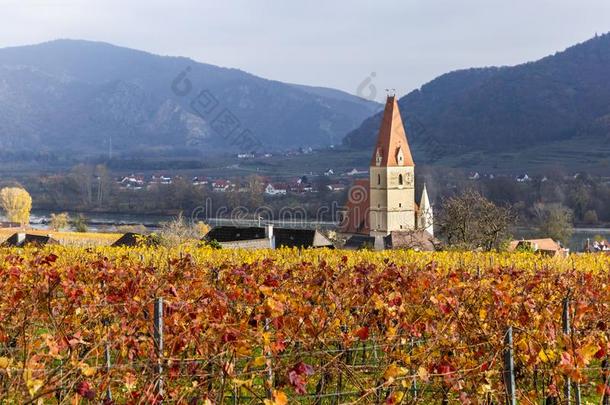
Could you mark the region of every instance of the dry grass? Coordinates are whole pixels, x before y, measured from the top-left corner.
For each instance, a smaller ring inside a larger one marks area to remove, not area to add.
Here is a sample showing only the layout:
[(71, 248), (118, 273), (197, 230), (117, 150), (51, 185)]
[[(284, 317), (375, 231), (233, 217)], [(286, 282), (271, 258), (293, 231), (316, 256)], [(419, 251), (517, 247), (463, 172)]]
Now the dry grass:
[[(75, 232), (67, 231), (37, 230), (31, 229), (27, 229), (26, 232), (31, 234), (42, 235), (49, 235), (60, 242), (62, 245), (69, 246), (109, 246), (123, 235), (120, 233)], [(21, 231), (19, 228), (0, 228), (0, 242), (4, 241), (14, 233)]]

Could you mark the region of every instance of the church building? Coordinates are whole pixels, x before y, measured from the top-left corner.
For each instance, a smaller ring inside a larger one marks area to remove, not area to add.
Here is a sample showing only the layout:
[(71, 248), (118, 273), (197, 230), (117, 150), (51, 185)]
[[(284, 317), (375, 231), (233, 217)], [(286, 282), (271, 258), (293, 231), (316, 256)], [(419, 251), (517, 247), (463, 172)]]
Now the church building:
[[(346, 210), (341, 229), (345, 233), (355, 235), (347, 242), (356, 245), (362, 243), (373, 244), (377, 249), (388, 248), (413, 247), (422, 250), (429, 250), (433, 244), (433, 213), (425, 183), (417, 203), (415, 188), (415, 166), (400, 113), (397, 98), (393, 96), (388, 96), (376, 143), (370, 163), (369, 180), (358, 180), (350, 190)], [(406, 246), (415, 242), (422, 246)]]

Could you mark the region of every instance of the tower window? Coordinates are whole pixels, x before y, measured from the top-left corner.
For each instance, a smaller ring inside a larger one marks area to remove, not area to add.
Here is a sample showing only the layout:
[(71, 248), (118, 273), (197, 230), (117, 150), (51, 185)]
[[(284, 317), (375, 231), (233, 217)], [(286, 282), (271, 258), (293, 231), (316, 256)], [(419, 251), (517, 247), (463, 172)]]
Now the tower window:
[(382, 184), (381, 183), (381, 177), (379, 173), (378, 175), (378, 185)]
[(402, 174), (399, 174), (399, 180), (398, 178), (399, 182), (399, 185), (403, 185), (403, 178)]
[(402, 207), (402, 203), (399, 203), (399, 207)]

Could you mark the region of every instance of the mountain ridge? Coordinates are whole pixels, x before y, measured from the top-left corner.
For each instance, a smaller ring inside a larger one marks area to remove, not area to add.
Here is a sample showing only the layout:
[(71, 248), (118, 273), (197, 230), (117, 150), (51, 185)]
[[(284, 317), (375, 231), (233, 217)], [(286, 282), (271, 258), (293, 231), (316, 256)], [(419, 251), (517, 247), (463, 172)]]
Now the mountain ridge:
[[(483, 153), (517, 153), (531, 146), (543, 146), (576, 139), (600, 140), (605, 144), (610, 137), (610, 82), (607, 77), (610, 70), (610, 34), (604, 34), (537, 60), (513, 66), (462, 69), (442, 75), (400, 98), (399, 103), (410, 141), (419, 151), (419, 160), (425, 163), (434, 162), (447, 157), (454, 159), (462, 154)], [(342, 143), (351, 148), (372, 148), (380, 117), (378, 113), (365, 120), (360, 127), (348, 133)]]
[[(101, 42), (62, 39), (32, 45), (0, 49), (0, 146), (7, 148), (27, 148), (55, 152), (69, 149), (74, 152), (93, 155), (107, 149), (111, 138), (117, 152), (165, 151), (171, 153), (191, 149), (195, 153), (212, 153), (240, 150), (240, 146), (227, 141), (228, 134), (214, 129), (214, 120), (220, 112), (228, 111), (239, 125), (234, 131), (248, 131), (259, 140), (264, 150), (287, 149), (302, 146), (325, 146), (340, 141), (343, 134), (379, 108), (379, 104), (333, 89), (324, 89), (264, 79), (239, 69), (215, 66), (184, 57), (163, 56)], [(203, 116), (194, 111), (191, 104), (201, 91), (206, 91), (216, 99), (218, 108), (213, 115)], [(192, 89), (186, 96), (172, 91), (172, 83), (186, 68)]]

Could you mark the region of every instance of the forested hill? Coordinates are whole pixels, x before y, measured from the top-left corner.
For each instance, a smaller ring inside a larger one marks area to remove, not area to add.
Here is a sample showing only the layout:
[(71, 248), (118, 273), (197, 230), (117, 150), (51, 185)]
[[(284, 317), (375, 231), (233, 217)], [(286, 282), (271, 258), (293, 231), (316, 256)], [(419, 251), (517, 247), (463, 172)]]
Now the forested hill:
[[(443, 75), (400, 99), (399, 103), (411, 142), (419, 152), (415, 157), (420, 162), (449, 159), (479, 152), (483, 154), (508, 153), (514, 157), (529, 153), (531, 159), (547, 160), (549, 164), (571, 159), (592, 159), (591, 163), (599, 163), (610, 155), (610, 34), (604, 34), (537, 61), (511, 67), (495, 67), (460, 70)], [(356, 148), (368, 148), (374, 145), (380, 114), (364, 120), (362, 125), (344, 138), (344, 144)]]
[[(187, 153), (192, 150), (225, 152), (239, 149), (231, 135), (246, 132), (260, 141), (262, 150), (294, 149), (303, 146), (326, 146), (340, 143), (345, 133), (356, 127), (367, 117), (379, 110), (379, 104), (337, 90), (308, 87), (264, 79), (239, 70), (219, 67), (180, 57), (166, 57), (104, 43), (73, 40), (59, 40), (41, 44), (0, 49), (0, 153), (27, 151), (65, 152), (71, 150), (75, 155), (103, 153), (112, 145), (116, 152), (161, 152)], [(172, 85), (179, 74), (186, 71), (186, 75), (173, 92)]]

